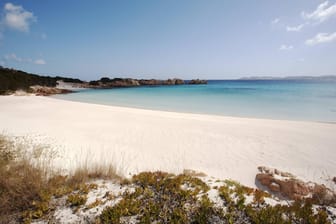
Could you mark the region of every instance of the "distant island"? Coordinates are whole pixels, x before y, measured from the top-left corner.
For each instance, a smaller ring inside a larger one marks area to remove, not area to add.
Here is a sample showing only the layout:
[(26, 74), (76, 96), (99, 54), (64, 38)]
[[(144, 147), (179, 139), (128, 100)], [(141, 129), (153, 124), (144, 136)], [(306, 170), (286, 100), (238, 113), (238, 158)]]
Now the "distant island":
[[(0, 66), (0, 95), (7, 95), (12, 94), (16, 91), (20, 90), (37, 95), (48, 95), (69, 93), (73, 92), (72, 88), (92, 88), (96, 89), (117, 88), (145, 86), (181, 85), (188, 84), (192, 85), (203, 84), (207, 84), (207, 80), (194, 79), (187, 81), (177, 78), (164, 80), (152, 79), (143, 79), (121, 78), (114, 78), (104, 77), (100, 79), (87, 82), (76, 78), (72, 78), (57, 76), (54, 77), (37, 75), (14, 69), (6, 68)], [(58, 84), (62, 83), (62, 85)]]
[(336, 75), (328, 75), (324, 76), (292, 76), (282, 77), (264, 76), (257, 76), (245, 77), (238, 79), (241, 80), (298, 80), (317, 81), (336, 81)]

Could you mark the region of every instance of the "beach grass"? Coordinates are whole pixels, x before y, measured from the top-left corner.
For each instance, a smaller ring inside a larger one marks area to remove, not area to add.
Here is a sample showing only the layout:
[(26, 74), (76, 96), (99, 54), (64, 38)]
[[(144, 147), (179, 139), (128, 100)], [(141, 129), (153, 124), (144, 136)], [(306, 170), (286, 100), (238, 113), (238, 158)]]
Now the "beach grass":
[[(46, 146), (37, 145), (33, 145), (22, 138), (18, 141), (1, 134), (0, 136), (0, 223), (9, 223), (14, 221), (21, 222), (28, 222), (33, 219), (39, 218), (46, 214), (52, 210), (49, 203), (52, 197), (60, 197), (76, 191), (87, 193), (92, 186), (86, 184), (88, 180), (97, 179), (121, 179), (115, 172), (115, 168), (111, 165), (107, 166), (79, 167), (71, 174), (65, 175), (53, 168), (51, 160), (55, 158), (55, 152)], [(82, 204), (85, 197), (71, 194), (68, 200), (72, 205)]]

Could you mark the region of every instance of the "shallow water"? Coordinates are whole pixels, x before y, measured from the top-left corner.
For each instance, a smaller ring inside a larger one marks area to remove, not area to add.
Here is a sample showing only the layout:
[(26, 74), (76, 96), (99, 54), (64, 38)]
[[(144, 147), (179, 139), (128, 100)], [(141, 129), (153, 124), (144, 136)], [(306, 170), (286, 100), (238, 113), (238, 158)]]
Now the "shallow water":
[(198, 113), (222, 115), (232, 116), (295, 120), (301, 120), (331, 122), (336, 122), (336, 82), (322, 82), (295, 80), (231, 80), (210, 80), (207, 85), (187, 85), (173, 86), (143, 87), (104, 89), (97, 90), (89, 89), (70, 94), (53, 96), (53, 97), (68, 100), (100, 104), (169, 111)]

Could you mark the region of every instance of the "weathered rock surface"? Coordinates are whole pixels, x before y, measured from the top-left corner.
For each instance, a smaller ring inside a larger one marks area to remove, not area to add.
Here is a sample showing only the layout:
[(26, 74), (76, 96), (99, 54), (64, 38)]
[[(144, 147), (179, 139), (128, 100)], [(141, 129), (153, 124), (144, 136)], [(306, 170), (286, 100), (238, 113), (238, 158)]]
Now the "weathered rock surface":
[(310, 198), (314, 200), (317, 204), (327, 205), (336, 204), (336, 195), (333, 191), (322, 184), (322, 185), (315, 183), (309, 182), (305, 182), (296, 178), (295, 176), (287, 172), (283, 172), (279, 170), (261, 166), (257, 169), (261, 172), (256, 175), (256, 181), (266, 188), (271, 192), (282, 195), (282, 196), (292, 200), (298, 200), (306, 198)]

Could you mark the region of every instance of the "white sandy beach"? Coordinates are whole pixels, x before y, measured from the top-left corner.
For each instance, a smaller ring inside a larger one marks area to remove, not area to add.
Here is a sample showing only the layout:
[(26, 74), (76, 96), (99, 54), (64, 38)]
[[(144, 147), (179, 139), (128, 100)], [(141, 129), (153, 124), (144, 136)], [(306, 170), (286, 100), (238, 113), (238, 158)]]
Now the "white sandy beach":
[(255, 176), (259, 165), (267, 166), (290, 172), (305, 180), (309, 180), (325, 184), (326, 179), (336, 176), (336, 124), (311, 122), (301, 122), (243, 118), (155, 111), (99, 105), (65, 101), (47, 97), (27, 96), (0, 96), (0, 131), (8, 135), (23, 136), (29, 136), (53, 145), (62, 157), (56, 161), (57, 165), (65, 169), (70, 169), (85, 161), (92, 163), (113, 162), (122, 174), (127, 175), (147, 170), (161, 170), (171, 172), (181, 172), (185, 169), (193, 169), (221, 179), (230, 178), (250, 186), (255, 186)]

